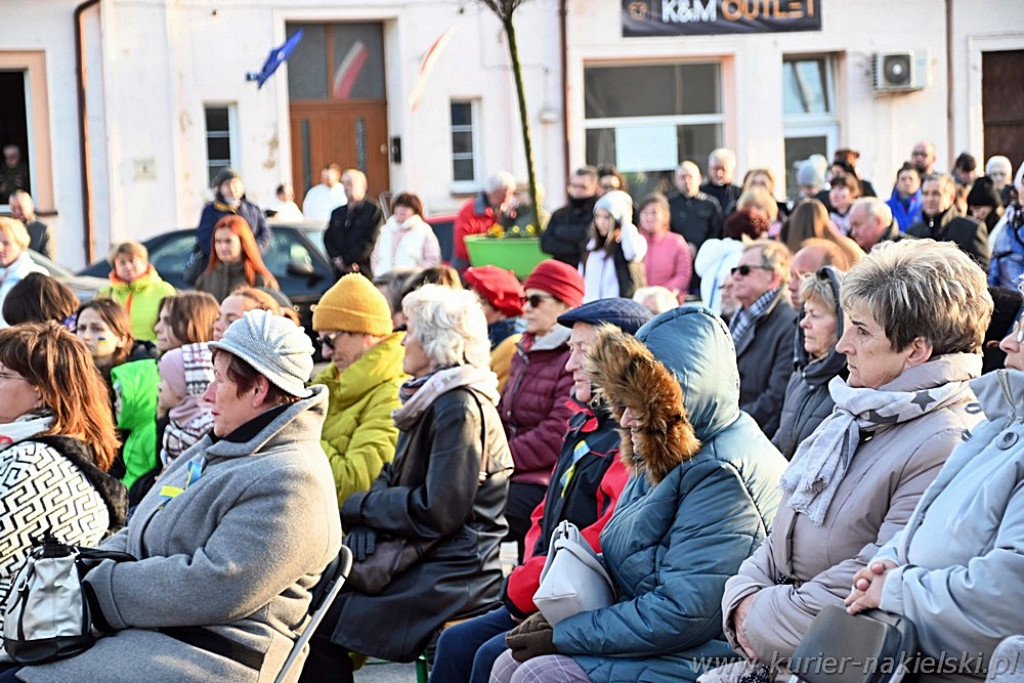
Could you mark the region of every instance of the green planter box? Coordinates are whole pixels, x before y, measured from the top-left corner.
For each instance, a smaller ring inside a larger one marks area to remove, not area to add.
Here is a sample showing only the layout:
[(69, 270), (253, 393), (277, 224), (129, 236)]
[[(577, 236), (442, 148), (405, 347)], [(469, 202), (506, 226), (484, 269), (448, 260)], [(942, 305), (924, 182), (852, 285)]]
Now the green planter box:
[(478, 235), (465, 237), (465, 241), (471, 266), (493, 265), (512, 270), (521, 280), (526, 278), (540, 262), (551, 257), (541, 251), (539, 238), (534, 237), (498, 239)]

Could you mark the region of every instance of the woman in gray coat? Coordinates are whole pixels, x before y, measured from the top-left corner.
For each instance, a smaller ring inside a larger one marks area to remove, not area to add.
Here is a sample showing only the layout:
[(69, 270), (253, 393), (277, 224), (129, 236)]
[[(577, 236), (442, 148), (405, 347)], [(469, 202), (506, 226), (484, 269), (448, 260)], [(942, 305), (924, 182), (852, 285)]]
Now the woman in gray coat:
[(79, 655), (44, 665), (23, 668), (16, 674), (21, 681), (84, 681), (170, 683), (185, 681), (238, 682), (274, 679), (291, 649), (295, 630), (306, 621), (311, 589), (340, 547), (341, 533), (332, 475), (318, 440), (328, 401), (325, 388), (303, 386), (312, 369), (312, 344), (301, 329), (286, 319), (265, 311), (252, 311), (232, 324), (220, 342), (213, 342), (215, 378), (203, 397), (213, 405), (214, 430), (176, 459), (138, 506), (129, 527), (100, 545), (104, 549), (126, 551), (139, 559), (135, 562), (104, 561), (86, 575), (95, 627), (110, 634)]
[(967, 408), (976, 399), (967, 382), (981, 374), (981, 342), (993, 307), (982, 270), (954, 245), (926, 240), (879, 245), (844, 278), (841, 300), (846, 328), (836, 348), (847, 356), (849, 379), (834, 378), (829, 387), (837, 408), (799, 448), (782, 480), (783, 500), (768, 539), (727, 583), (722, 605), (726, 635), (736, 650), (762, 665), (787, 661), (823, 606), (844, 603), (855, 575), (906, 523), (917, 502), (965, 432), (978, 422), (977, 411)]
[(839, 304), (842, 273), (827, 265), (802, 281), (800, 289), (802, 308), (796, 333), (794, 359), (795, 369), (788, 382), (779, 428), (772, 438), (772, 442), (788, 460), (792, 458), (799, 444), (811, 434), (823, 420), (831, 414), (835, 404), (829, 392), (828, 383), (836, 376), (846, 377), (846, 357), (835, 348), (844, 331), (842, 311)]
[(853, 590), (846, 601), (852, 613), (877, 607), (906, 616), (915, 624), (922, 658), (918, 663), (921, 683), (936, 680), (974, 682), (984, 679), (986, 669), (990, 680), (1020, 681), (1024, 675), (1024, 651), (1018, 638), (1002, 646), (1003, 656), (995, 650), (1001, 639), (1024, 633), (1024, 621), (1020, 607), (1024, 602), (1024, 437), (1024, 329), (1020, 320), (1000, 345), (1007, 354), (1006, 369), (987, 374), (971, 383), (987, 419), (972, 430), (970, 440), (958, 447), (918, 504), (908, 525), (877, 553), (870, 565), (855, 576)]

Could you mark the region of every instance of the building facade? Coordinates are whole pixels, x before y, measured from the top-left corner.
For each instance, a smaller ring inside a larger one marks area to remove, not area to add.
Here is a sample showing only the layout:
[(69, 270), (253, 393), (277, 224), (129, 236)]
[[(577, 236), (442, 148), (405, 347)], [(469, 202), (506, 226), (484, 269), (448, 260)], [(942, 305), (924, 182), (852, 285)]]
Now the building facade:
[[(509, 170), (525, 181), (526, 169), (506, 37), (498, 20), (475, 0), (366, 0), (362, 2), (258, 0), (4, 0), (0, 54), (0, 145), (16, 144), (23, 152), (38, 209), (60, 232), (59, 259), (74, 268), (105, 254), (110, 243), (195, 225), (215, 171), (229, 164), (242, 173), (250, 199), (265, 204), (281, 181), (294, 183), (298, 201), (328, 162), (363, 168), (369, 175), (371, 196), (414, 190), (432, 214), (452, 212), (496, 170)], [(883, 192), (917, 140), (933, 140), (942, 169), (965, 149), (982, 159), (999, 152), (1024, 161), (1024, 102), (1011, 78), (1024, 70), (1024, 2), (1005, 0), (527, 0), (515, 16), (538, 174), (552, 209), (563, 203), (566, 172), (584, 163), (614, 163), (627, 173), (637, 192), (655, 187), (680, 160), (691, 159), (704, 169), (709, 149), (723, 145), (737, 150), (740, 174), (750, 166), (769, 166), (780, 178), (807, 154), (851, 147), (861, 151), (860, 171)], [(302, 30), (303, 37), (288, 62), (260, 88), (245, 75), (259, 70), (269, 51)], [(730, 33), (726, 22), (803, 20), (810, 11), (817, 26), (808, 30)], [(879, 87), (875, 71), (880, 54), (912, 67), (914, 82)], [(645, 19), (651, 30), (634, 30)], [(422, 91), (415, 107), (409, 95)]]

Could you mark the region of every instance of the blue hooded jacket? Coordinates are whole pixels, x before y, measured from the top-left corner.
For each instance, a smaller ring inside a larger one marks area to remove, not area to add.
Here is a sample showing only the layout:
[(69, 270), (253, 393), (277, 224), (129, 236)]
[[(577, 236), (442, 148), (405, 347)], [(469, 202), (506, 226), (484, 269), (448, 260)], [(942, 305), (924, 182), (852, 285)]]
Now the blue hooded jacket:
[[(694, 680), (707, 669), (737, 657), (722, 635), (721, 599), (726, 581), (768, 535), (781, 497), (778, 483), (787, 463), (750, 416), (739, 410), (739, 378), (732, 339), (722, 320), (703, 307), (683, 307), (664, 313), (642, 327), (636, 335), (682, 387), (683, 403), (700, 444), (697, 452), (676, 459), (660, 481), (647, 475), (664, 453), (660, 443), (649, 441), (635, 461), (644, 463), (630, 478), (613, 515), (600, 536), (604, 562), (619, 590), (618, 602), (608, 608), (582, 613), (554, 625), (554, 644), (560, 653), (572, 656), (593, 681), (667, 681)], [(658, 414), (659, 381), (631, 381), (630, 365), (608, 370), (628, 385), (624, 392), (645, 406), (648, 425)], [(606, 388), (611, 405), (631, 405)], [(631, 453), (628, 435), (623, 441), (623, 453)]]

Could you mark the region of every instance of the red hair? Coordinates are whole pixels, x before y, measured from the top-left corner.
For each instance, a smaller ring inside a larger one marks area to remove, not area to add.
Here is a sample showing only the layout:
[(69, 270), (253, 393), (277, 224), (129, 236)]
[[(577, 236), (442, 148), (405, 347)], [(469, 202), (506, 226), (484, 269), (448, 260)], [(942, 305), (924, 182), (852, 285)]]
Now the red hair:
[(210, 260), (207, 270), (212, 272), (221, 262), (214, 247), (217, 231), (222, 228), (227, 229), (239, 238), (242, 251), (241, 255), (246, 281), (252, 286), (256, 287), (256, 274), (263, 276), (265, 286), (275, 289), (279, 289), (278, 283), (265, 264), (258, 248), (251, 228), (245, 219), (240, 216), (231, 214), (222, 218), (215, 224), (211, 241)]

